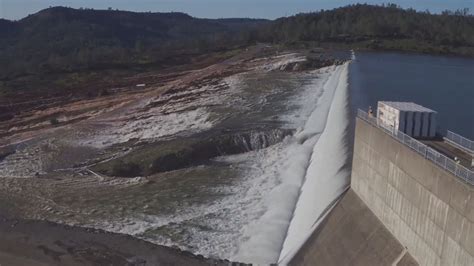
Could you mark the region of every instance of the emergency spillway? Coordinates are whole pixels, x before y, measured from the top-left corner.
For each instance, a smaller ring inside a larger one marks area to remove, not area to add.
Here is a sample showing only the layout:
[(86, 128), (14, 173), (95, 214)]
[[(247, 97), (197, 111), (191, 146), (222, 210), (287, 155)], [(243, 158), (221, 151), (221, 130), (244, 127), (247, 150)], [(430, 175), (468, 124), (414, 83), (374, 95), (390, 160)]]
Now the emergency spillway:
[(300, 247), (313, 230), (318, 220), (331, 203), (343, 192), (348, 183), (348, 172), (342, 170), (346, 162), (348, 154), (344, 136), (348, 125), (347, 110), (347, 99), (348, 63), (343, 65), (327, 68), (331, 73), (319, 89), (312, 92), (320, 91), (320, 96), (311, 104), (312, 110), (304, 126), (290, 139), (286, 141), (285, 147), (277, 151), (283, 153), (280, 167), (276, 173), (279, 177), (279, 183), (266, 197), (265, 202), (266, 208), (265, 212), (256, 222), (249, 226), (246, 240), (240, 245), (236, 260), (255, 263), (269, 263), (284, 262), (291, 258), (293, 253)]
[(336, 88), (330, 109), (328, 113), (326, 125), (318, 141), (314, 146), (313, 151), (308, 169), (306, 173), (305, 181), (301, 189), (300, 196), (296, 206), (292, 220), (290, 224), (284, 244), (280, 254), (279, 262), (285, 264), (304, 243), (316, 228), (323, 217), (347, 187), (349, 183), (349, 170), (344, 168), (348, 158), (348, 150), (345, 136), (348, 128), (348, 97), (347, 93), (348, 83), (348, 62), (340, 70), (339, 76), (336, 84), (328, 84)]

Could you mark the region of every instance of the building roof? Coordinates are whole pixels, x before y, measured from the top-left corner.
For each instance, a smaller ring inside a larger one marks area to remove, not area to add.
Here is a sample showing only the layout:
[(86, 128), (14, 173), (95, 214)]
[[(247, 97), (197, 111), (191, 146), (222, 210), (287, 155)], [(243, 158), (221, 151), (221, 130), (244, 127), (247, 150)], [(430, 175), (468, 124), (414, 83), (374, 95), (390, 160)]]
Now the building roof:
[(380, 102), (385, 104), (398, 110), (403, 111), (421, 112), (425, 112), (436, 113), (436, 111), (430, 109), (412, 102), (398, 102), (384, 101), (380, 101)]

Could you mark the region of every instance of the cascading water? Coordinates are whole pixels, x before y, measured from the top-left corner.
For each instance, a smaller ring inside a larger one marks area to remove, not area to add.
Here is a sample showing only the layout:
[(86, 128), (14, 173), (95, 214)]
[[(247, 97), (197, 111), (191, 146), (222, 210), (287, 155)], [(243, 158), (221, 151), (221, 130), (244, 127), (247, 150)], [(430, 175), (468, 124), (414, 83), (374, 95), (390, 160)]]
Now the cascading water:
[[(91, 150), (90, 154), (103, 147), (112, 147), (98, 164), (90, 165), (90, 170), (101, 174), (100, 178), (80, 169), (73, 176), (61, 179), (34, 178), (23, 184), (20, 191), (7, 188), (22, 200), (18, 209), (28, 218), (49, 220), (128, 234), (159, 244), (173, 246), (210, 257), (265, 264), (285, 261), (312, 230), (312, 222), (322, 215), (343, 186), (344, 172), (339, 171), (344, 160), (343, 138), (345, 121), (342, 116), (347, 66), (333, 66), (311, 71), (297, 72), (269, 71), (279, 69), (282, 64), (278, 63), (267, 68), (251, 70), (248, 74), (237, 74), (216, 85), (210, 85), (193, 90), (189, 95), (176, 92), (176, 98), (154, 99), (158, 102), (143, 102), (147, 107), (139, 116), (132, 112), (108, 126), (106, 131), (95, 129), (87, 130), (78, 135), (71, 131), (57, 139), (54, 135), (45, 142), (35, 140), (32, 149), (17, 149), (17, 153), (8, 155), (0, 163), (6, 171), (17, 168), (22, 171), (5, 173), (16, 176), (42, 174), (41, 169), (54, 169), (49, 165), (27, 163), (29, 159), (39, 156), (55, 163), (55, 170), (66, 166), (76, 161), (63, 162), (69, 157), (90, 164), (88, 154), (82, 161), (83, 146)], [(53, 153), (59, 143), (68, 156)], [(54, 201), (36, 196), (36, 192), (42, 195), (54, 195)], [(292, 54), (282, 61), (301, 61)], [(314, 203), (314, 212), (305, 213), (306, 208)], [(305, 197), (313, 190), (320, 198)], [(302, 231), (295, 230), (293, 224), (301, 225)], [(109, 118), (100, 123), (110, 123)], [(320, 157), (327, 153), (327, 158)], [(50, 160), (48, 154), (54, 155)]]
[(263, 149), (280, 142), (287, 136), (291, 134), (291, 130), (287, 130), (273, 129), (275, 130), (259, 131), (252, 131), (248, 133), (242, 134), (237, 134), (233, 136), (233, 141), (236, 146), (244, 147), (246, 152)]
[(349, 124), (348, 117), (348, 98), (347, 94), (348, 82), (348, 62), (342, 68), (332, 103), (327, 117), (327, 121), (324, 129), (319, 139), (313, 148), (313, 152), (310, 160), (311, 162), (307, 170), (305, 180), (301, 189), (300, 195), (280, 254), (279, 263), (286, 264), (306, 241), (310, 236), (326, 213), (343, 192), (345, 191), (349, 183), (349, 170), (344, 168), (348, 159), (348, 152), (345, 138)]
[[(280, 159), (273, 163), (279, 166), (275, 174), (279, 176), (278, 183), (265, 198), (265, 210), (258, 220), (247, 227), (238, 252), (234, 259), (239, 261), (265, 264), (279, 262), (286, 263), (303, 242), (311, 233), (315, 224), (329, 205), (342, 193), (347, 185), (348, 175), (342, 168), (346, 164), (347, 154), (344, 137), (348, 123), (347, 114), (347, 89), (348, 63), (331, 69), (332, 73), (324, 84), (322, 93), (313, 106), (313, 110), (303, 128), (285, 142), (285, 147), (277, 152), (282, 154)], [(275, 171), (273, 167), (270, 171)]]

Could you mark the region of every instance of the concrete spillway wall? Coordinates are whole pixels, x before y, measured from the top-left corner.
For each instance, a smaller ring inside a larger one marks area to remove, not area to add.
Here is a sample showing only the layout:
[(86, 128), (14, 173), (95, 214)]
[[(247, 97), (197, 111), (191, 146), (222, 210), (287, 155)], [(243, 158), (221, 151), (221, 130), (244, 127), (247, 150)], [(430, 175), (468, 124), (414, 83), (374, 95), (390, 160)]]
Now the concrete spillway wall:
[(420, 265), (474, 265), (474, 194), (473, 187), (427, 160), (407, 146), (399, 142), (381, 130), (358, 118), (356, 125), (351, 184), (351, 188), (386, 227), (408, 251)]

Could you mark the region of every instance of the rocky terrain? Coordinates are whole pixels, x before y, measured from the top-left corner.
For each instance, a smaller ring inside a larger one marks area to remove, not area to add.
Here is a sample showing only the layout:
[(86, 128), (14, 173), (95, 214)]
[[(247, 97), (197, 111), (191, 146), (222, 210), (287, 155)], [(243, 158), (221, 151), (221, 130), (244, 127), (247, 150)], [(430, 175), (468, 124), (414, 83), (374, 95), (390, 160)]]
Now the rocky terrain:
[(61, 225), (43, 221), (30, 221), (1, 218), (0, 223), (0, 262), (4, 265), (144, 265), (232, 265), (229, 261), (209, 259), (173, 248), (158, 246), (129, 236), (109, 233), (94, 229), (86, 229)]
[[(8, 121), (0, 123), (0, 213), (19, 219), (46, 220), (64, 224), (102, 229), (112, 232), (128, 234), (158, 244), (176, 247), (215, 258), (236, 252), (235, 243), (247, 221), (243, 215), (261, 215), (253, 209), (252, 198), (261, 199), (260, 190), (253, 196), (241, 195), (254, 180), (244, 178), (247, 167), (228, 156), (250, 153), (280, 143), (295, 132), (302, 118), (284, 116), (296, 107), (289, 104), (301, 88), (305, 87), (320, 75), (326, 75), (317, 68), (333, 65), (334, 61), (310, 53), (280, 52), (269, 46), (259, 45), (242, 51), (232, 58), (197, 69), (163, 73), (147, 73), (134, 78), (138, 86), (120, 88), (99, 97), (69, 101), (50, 99), (42, 104), (27, 108)], [(235, 216), (235, 222), (229, 225), (223, 221)], [(235, 210), (228, 204), (229, 200), (236, 204)], [(141, 83), (139, 78), (144, 76), (147, 83)]]

